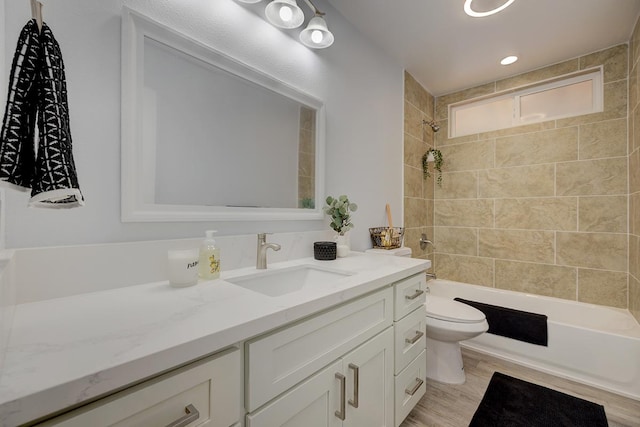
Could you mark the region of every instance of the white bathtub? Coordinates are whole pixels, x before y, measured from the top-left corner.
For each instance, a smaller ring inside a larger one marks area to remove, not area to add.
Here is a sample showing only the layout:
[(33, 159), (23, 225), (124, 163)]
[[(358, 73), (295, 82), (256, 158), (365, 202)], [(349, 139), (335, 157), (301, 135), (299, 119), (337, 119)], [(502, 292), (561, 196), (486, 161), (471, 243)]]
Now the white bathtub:
[(640, 401), (640, 326), (627, 310), (618, 309), (565, 300), (460, 283), (439, 279), (428, 282), (430, 294), (452, 298), (458, 297), (490, 304), (548, 315), (548, 347), (534, 345), (487, 333), (473, 339), (462, 342), (462, 346), (559, 376), (607, 390), (635, 399)]

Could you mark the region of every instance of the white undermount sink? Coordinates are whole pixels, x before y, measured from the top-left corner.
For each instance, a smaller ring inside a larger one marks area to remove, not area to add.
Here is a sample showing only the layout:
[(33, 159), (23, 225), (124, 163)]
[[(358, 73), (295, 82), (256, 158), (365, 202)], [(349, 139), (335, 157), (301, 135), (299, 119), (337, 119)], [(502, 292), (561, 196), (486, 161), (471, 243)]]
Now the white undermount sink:
[(350, 272), (322, 268), (317, 266), (307, 265), (302, 265), (282, 269), (270, 270), (254, 274), (224, 279), (227, 281), (236, 285), (271, 297), (275, 297), (299, 291), (308, 288), (317, 286), (328, 285), (333, 281), (355, 274)]

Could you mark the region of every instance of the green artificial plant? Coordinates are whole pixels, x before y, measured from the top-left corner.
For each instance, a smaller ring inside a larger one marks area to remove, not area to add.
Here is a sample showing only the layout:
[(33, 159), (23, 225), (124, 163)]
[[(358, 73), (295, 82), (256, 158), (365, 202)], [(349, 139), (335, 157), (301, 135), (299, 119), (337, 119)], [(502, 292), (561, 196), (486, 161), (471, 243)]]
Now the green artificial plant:
[(422, 160), (423, 176), (425, 180), (431, 176), (431, 174), (428, 168), (429, 160), (429, 155), (432, 154), (433, 156), (434, 170), (438, 172), (437, 178), (437, 182), (440, 187), (442, 183), (442, 173), (443, 157), (441, 151), (437, 149), (431, 148), (423, 155)]
[(336, 198), (329, 196), (326, 199), (326, 205), (323, 209), (324, 213), (331, 217), (330, 227), (340, 235), (344, 235), (348, 231), (354, 227), (351, 221), (351, 213), (356, 211), (358, 207), (355, 203), (351, 203), (346, 195), (342, 195)]

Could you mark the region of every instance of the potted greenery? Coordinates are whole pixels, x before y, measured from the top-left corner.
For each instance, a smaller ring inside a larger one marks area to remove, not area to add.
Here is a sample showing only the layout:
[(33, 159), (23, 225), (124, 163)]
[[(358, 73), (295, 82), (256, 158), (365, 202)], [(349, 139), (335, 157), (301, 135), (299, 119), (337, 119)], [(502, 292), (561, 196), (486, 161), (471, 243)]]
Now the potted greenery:
[(434, 162), (434, 170), (438, 172), (437, 178), (437, 182), (440, 187), (442, 183), (442, 172), (443, 158), (442, 154), (440, 150), (434, 148), (430, 148), (423, 156), (422, 158), (423, 176), (425, 180), (431, 176), (431, 174), (428, 168), (428, 164)]
[(348, 235), (345, 234), (355, 226), (351, 221), (351, 214), (356, 211), (358, 207), (355, 203), (350, 202), (346, 195), (342, 195), (337, 198), (329, 196), (326, 199), (326, 205), (323, 209), (324, 213), (331, 217), (330, 227), (338, 233), (335, 239), (337, 244), (337, 256), (342, 257), (347, 256), (350, 250)]

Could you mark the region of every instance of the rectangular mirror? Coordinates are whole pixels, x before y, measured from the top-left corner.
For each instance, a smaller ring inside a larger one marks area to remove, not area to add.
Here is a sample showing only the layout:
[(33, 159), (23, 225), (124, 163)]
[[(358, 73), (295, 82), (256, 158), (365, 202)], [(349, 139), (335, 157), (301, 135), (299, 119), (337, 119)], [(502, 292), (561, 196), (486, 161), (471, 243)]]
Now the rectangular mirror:
[(317, 201), (322, 200), (324, 176), (324, 108), (322, 102), (282, 82), (135, 12), (125, 7), (123, 13), (122, 110), (122, 220), (126, 222), (153, 221), (276, 220), (299, 220), (322, 219), (322, 213)]

